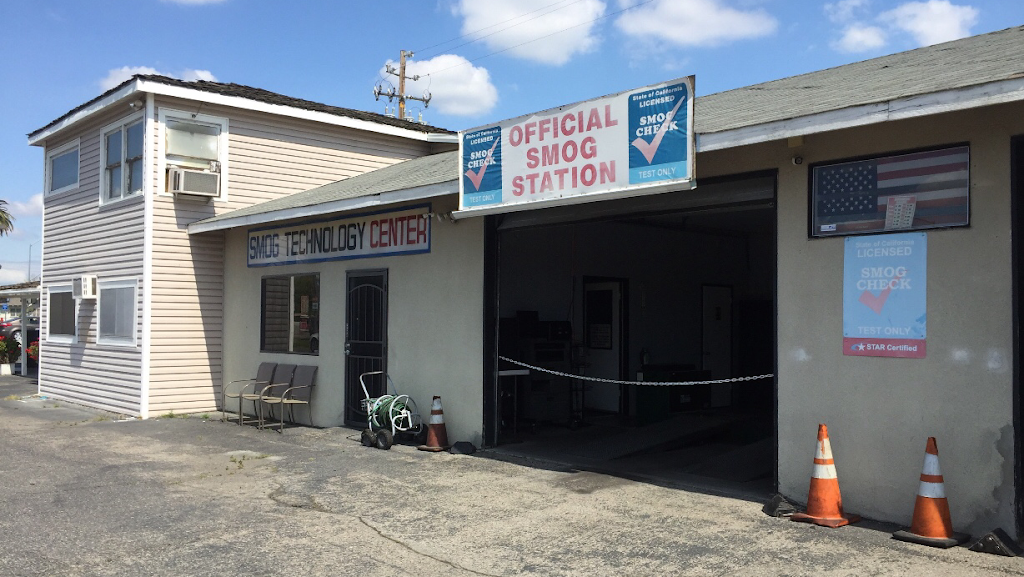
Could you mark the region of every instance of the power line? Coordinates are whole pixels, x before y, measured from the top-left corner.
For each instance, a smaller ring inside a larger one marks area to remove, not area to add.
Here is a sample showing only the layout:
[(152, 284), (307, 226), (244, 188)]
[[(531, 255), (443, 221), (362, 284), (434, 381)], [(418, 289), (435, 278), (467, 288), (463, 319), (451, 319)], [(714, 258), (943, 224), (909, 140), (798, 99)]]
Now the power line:
[[(424, 52), (439, 46), (465, 38), (495, 27), (518, 19), (559, 4), (562, 4), (569, 0), (559, 0), (551, 4), (546, 5), (534, 10), (514, 17), (461, 35), (425, 48), (416, 50), (413, 52)], [(583, 0), (575, 0), (568, 5), (577, 3)], [(566, 7), (562, 5), (559, 9)]]
[[(482, 36), (476, 37), (471, 40), (447, 49), (445, 50), (453, 51), (464, 46), (480, 41), (484, 39), (537, 19), (580, 2), (584, 0), (575, 0), (569, 4), (555, 8), (551, 10), (514, 24)], [(508, 21), (515, 20), (514, 18)], [(522, 16), (516, 17), (521, 18)]]
[(589, 21), (574, 25), (509, 47), (469, 60), (465, 62), (425, 74), (425, 76), (430, 76), (476, 62), (485, 58), (499, 54), (567, 31), (576, 28), (596, 22), (607, 18), (639, 7), (655, 1), (656, 0), (644, 0), (634, 5), (624, 8), (617, 11), (600, 16)]

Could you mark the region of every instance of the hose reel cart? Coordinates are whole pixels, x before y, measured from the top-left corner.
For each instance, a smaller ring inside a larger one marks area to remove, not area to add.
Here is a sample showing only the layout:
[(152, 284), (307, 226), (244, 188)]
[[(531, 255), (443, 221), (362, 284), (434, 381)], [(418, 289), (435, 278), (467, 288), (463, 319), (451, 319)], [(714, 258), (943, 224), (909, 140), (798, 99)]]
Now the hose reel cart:
[[(362, 408), (367, 415), (367, 428), (361, 432), (361, 443), (365, 446), (388, 450), (394, 443), (396, 436), (403, 434), (413, 438), (421, 435), (425, 430), (415, 402), (409, 395), (399, 394), (391, 377), (382, 371), (371, 371), (360, 375), (359, 379), (365, 397), (361, 402)], [(366, 378), (374, 375), (384, 375), (386, 382), (383, 396), (372, 398), (366, 383)], [(395, 394), (388, 394), (389, 389)]]

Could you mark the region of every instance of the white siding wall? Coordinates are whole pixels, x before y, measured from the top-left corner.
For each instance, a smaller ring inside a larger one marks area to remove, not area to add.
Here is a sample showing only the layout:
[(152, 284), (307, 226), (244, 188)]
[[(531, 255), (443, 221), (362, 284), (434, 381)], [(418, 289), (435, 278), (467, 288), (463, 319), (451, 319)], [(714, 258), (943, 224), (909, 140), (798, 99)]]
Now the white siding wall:
[(72, 278), (84, 274), (96, 274), (99, 280), (133, 278), (139, 279), (136, 337), (141, 338), (141, 281), (143, 257), (143, 200), (141, 196), (101, 207), (99, 203), (100, 163), (100, 129), (126, 115), (127, 107), (115, 107), (116, 112), (99, 115), (65, 138), (48, 142), (48, 148), (52, 149), (74, 138), (81, 138), (79, 188), (45, 198), (41, 315), (41, 361), (38, 388), (42, 394), (119, 412), (137, 414), (140, 410), (141, 366), (141, 348), (97, 344), (98, 322), (96, 300), (82, 300), (78, 313), (78, 342), (74, 344), (48, 342), (45, 337), (48, 329), (48, 302), (47, 287), (70, 283)]
[[(221, 213), (312, 188), (431, 152), (427, 143), (223, 107), (203, 105), (201, 113), (229, 119), (228, 201), (180, 198), (161, 193), (154, 196), (152, 336), (150, 363), (150, 413), (158, 414), (173, 410), (177, 412), (213, 410), (221, 382), (223, 355), (224, 286), (223, 234), (217, 233), (189, 236), (186, 230), (188, 223)], [(188, 111), (197, 109), (197, 103), (160, 97), (156, 107)], [(159, 188), (164, 175), (154, 174), (154, 180)], [(160, 144), (155, 137), (153, 155), (159, 154)], [(258, 349), (258, 339), (250, 343)]]

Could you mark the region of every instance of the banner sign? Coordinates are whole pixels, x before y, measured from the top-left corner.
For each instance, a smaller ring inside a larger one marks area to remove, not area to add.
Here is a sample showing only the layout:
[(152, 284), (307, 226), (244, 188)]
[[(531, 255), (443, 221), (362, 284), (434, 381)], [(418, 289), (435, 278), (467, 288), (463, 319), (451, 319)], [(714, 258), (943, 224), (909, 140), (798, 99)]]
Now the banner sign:
[(845, 238), (843, 309), (843, 355), (922, 358), (926, 356), (926, 323), (927, 241), (926, 233), (904, 233), (896, 234)]
[(507, 120), (494, 125), (463, 131), (460, 135), (460, 212), (499, 212), (673, 190), (693, 188), (694, 178), (693, 93), (694, 77), (684, 78)]
[(328, 220), (305, 222), (284, 226), (258, 228), (248, 230), (247, 255), (249, 267), (256, 267), (409, 254), (430, 253), (431, 229), (430, 205), (420, 205), (392, 210)]

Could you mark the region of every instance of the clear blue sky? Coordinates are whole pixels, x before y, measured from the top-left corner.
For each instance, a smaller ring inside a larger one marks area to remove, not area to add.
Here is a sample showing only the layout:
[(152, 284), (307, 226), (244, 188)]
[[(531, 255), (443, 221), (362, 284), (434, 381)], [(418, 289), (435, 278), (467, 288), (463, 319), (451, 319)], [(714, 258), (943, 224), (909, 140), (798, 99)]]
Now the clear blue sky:
[(431, 73), (413, 87), (413, 95), (428, 89), (434, 97), (429, 108), (422, 110), (425, 122), (456, 130), (694, 73), (698, 96), (962, 37), (1024, 24), (1024, 3), (1020, 0), (836, 0), (828, 3), (803, 0), (410, 0), (393, 2), (233, 0), (0, 0), (0, 157), (0, 198), (8, 201), (17, 219), (14, 235), (0, 238), (0, 284), (25, 281), (30, 247), (33, 277), (38, 277), (43, 153), (26, 144), (26, 135), (138, 70), (190, 79), (203, 78), (243, 84), (333, 105), (383, 112), (385, 103), (373, 101), (372, 91), (387, 60), (396, 60), (401, 49), (416, 51), (411, 73)]

